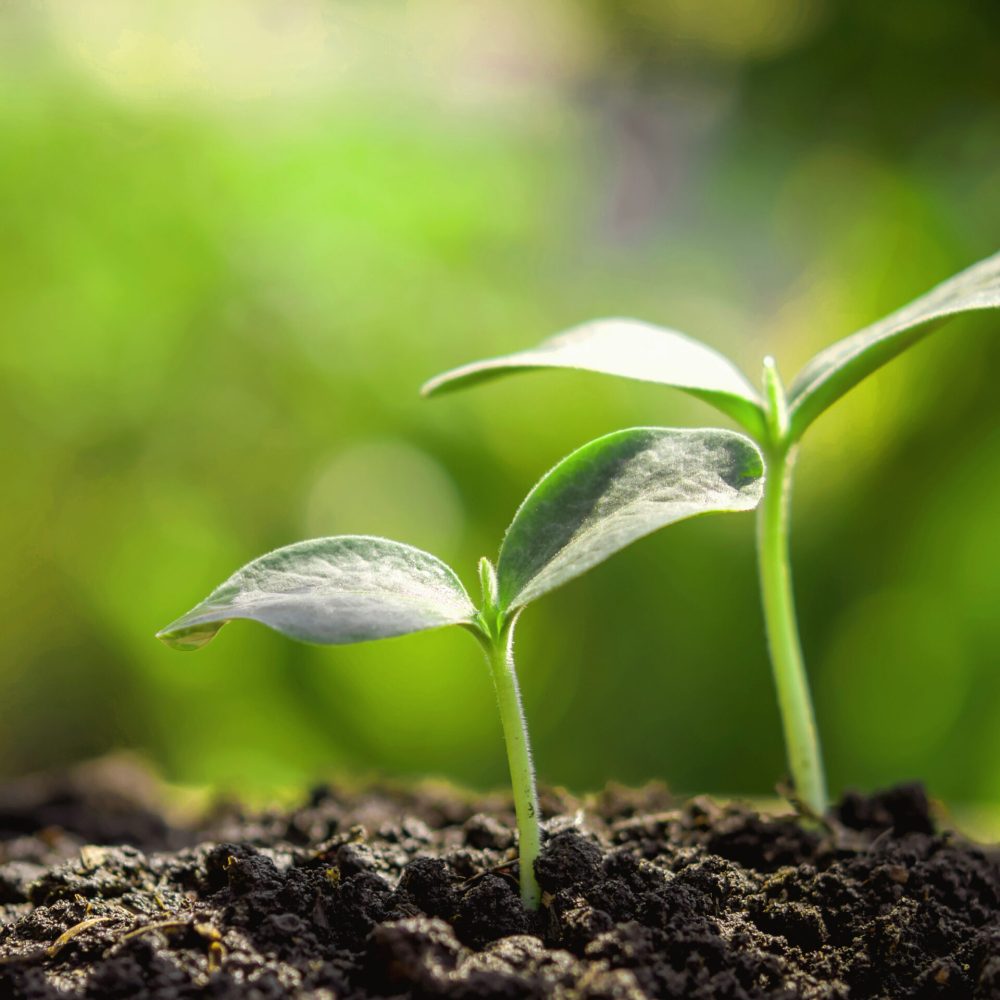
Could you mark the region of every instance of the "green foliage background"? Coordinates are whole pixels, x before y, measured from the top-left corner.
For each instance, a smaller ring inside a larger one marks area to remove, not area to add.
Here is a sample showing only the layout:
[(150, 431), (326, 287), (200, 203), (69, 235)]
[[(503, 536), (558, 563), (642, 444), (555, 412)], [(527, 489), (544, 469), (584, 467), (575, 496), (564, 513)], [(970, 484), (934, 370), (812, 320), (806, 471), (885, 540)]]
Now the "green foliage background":
[[(474, 643), (452, 631), (339, 650), (308, 649), (240, 624), (198, 655), (177, 656), (151, 636), (253, 555), (308, 535), (379, 533), (430, 549), (456, 566), (472, 589), (477, 556), (493, 553), (521, 496), (554, 461), (596, 435), (633, 424), (715, 424), (715, 412), (664, 389), (585, 376), (535, 375), (428, 402), (416, 395), (422, 379), (462, 361), (524, 346), (595, 315), (633, 315), (688, 331), (738, 358), (755, 377), (763, 353), (774, 353), (787, 378), (818, 348), (881, 315), (1000, 246), (1000, 78), (996, 71), (997, 5), (806, 0), (615, 2), (210, 2), (5, 5), (0, 16), (0, 441), (4, 457), (0, 543), (0, 774), (8, 776), (124, 746), (144, 751), (174, 779), (257, 793), (337, 775), (444, 775), (479, 787), (504, 783), (506, 763), (488, 676)], [(834, 790), (919, 777), (948, 802), (1000, 801), (1000, 623), (997, 616), (1000, 319), (964, 318), (851, 394), (812, 430), (801, 453), (793, 542), (802, 628)], [(519, 630), (522, 682), (542, 781), (579, 788), (660, 777), (682, 790), (767, 794), (784, 766), (759, 613), (750, 516), (680, 524), (532, 607)]]

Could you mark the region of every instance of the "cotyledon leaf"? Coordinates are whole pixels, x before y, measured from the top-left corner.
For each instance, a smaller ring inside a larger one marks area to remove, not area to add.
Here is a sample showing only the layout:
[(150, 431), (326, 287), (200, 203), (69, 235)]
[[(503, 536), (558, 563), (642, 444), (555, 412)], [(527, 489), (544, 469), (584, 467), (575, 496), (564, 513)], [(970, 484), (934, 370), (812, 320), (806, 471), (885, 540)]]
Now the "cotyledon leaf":
[(588, 443), (557, 464), (531, 491), (516, 514), (501, 547), (497, 566), (499, 609), (507, 614), (588, 570), (637, 539), (674, 522), (705, 513), (750, 510), (756, 506), (762, 494), (763, 459), (755, 444), (740, 433), (718, 429), (685, 430), (642, 427), (615, 432)]
[(245, 619), (255, 620), (294, 639), (317, 644), (346, 644), (401, 635), (446, 625), (470, 623), (477, 611), (455, 573), (435, 556), (402, 543), (371, 536), (337, 536), (299, 542), (261, 556), (237, 571), (195, 608), (159, 632), (157, 637), (176, 649), (195, 649), (210, 641), (228, 620)]
[(669, 385), (710, 403), (745, 427), (756, 438), (765, 432), (762, 402), (755, 388), (733, 363), (713, 349), (681, 333), (632, 319), (615, 318), (592, 321), (545, 340), (535, 348), (462, 366), (435, 377), (423, 386), (422, 393), (429, 395), (464, 387), (506, 374), (540, 369), (563, 368), (596, 372)]
[(789, 410), (791, 435), (794, 440), (825, 410), (871, 373), (933, 331), (939, 321), (958, 313), (1000, 307), (1000, 252), (965, 270), (889, 316), (834, 344), (814, 357), (792, 382), (789, 394)]

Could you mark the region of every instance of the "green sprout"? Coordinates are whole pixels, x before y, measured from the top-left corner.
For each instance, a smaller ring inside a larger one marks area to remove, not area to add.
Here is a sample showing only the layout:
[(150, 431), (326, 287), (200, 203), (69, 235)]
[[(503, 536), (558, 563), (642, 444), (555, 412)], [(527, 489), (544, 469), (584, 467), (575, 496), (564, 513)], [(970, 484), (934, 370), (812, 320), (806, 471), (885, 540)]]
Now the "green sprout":
[(401, 543), (371, 536), (338, 536), (299, 542), (263, 555), (236, 572), (201, 603), (159, 632), (157, 637), (176, 649), (191, 650), (207, 644), (231, 619), (252, 619), (298, 641), (329, 645), (357, 643), (451, 625), (465, 627), (483, 646), (496, 690), (511, 776), (519, 842), (521, 896), (526, 907), (536, 909), (541, 899), (533, 867), (540, 848), (540, 828), (534, 771), (513, 656), (513, 635), (517, 618), (529, 603), (590, 569), (637, 539), (675, 522), (706, 513), (755, 509), (762, 495), (763, 457), (752, 442), (736, 431), (633, 428), (600, 437), (567, 456), (542, 478), (523, 501), (504, 537), (495, 568), (485, 557), (478, 566), (483, 600), (477, 609), (454, 571), (433, 555)]
[(590, 371), (668, 385), (709, 403), (741, 425), (761, 446), (767, 465), (766, 486), (758, 513), (757, 552), (766, 630), (790, 770), (798, 800), (811, 813), (822, 816), (827, 806), (826, 782), (796, 620), (789, 560), (789, 502), (797, 442), (816, 418), (863, 379), (927, 335), (950, 315), (1000, 306), (1000, 254), (995, 254), (948, 280), (900, 310), (821, 351), (802, 370), (786, 391), (772, 358), (764, 359), (763, 393), (759, 393), (739, 369), (715, 350), (678, 332), (629, 319), (606, 319), (588, 323), (546, 340), (536, 348), (459, 367), (425, 383), (425, 396), (475, 384), (498, 376), (523, 371), (554, 368)]

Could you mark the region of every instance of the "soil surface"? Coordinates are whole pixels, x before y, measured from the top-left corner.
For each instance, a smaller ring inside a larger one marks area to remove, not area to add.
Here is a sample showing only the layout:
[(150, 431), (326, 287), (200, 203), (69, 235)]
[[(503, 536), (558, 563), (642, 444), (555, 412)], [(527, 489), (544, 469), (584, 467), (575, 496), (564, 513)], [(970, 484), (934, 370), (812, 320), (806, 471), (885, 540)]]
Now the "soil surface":
[(704, 799), (676, 803), (659, 787), (634, 792), (613, 788), (584, 802), (553, 792), (543, 798), (548, 837), (536, 871), (545, 896), (540, 912), (526, 913), (518, 900), (512, 812), (503, 798), (473, 800), (443, 788), (349, 794), (323, 788), (294, 811), (249, 815), (226, 809), (195, 830), (170, 825), (146, 797), (89, 779), (23, 784), (0, 793), (0, 998), (390, 998), (701, 998), (1000, 998), (1000, 854), (936, 830), (920, 786), (900, 787), (873, 797), (847, 796), (824, 829)]

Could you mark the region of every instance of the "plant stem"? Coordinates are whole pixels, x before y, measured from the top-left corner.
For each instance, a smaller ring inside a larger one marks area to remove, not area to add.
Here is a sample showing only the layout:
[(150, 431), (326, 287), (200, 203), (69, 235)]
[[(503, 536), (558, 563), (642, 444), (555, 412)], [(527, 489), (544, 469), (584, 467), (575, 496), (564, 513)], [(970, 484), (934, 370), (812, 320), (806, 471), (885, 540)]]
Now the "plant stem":
[(486, 644), (487, 656), (498, 700), (510, 771), (518, 830), (520, 882), (521, 897), (526, 909), (538, 909), (541, 896), (533, 865), (539, 854), (541, 840), (538, 802), (535, 777), (526, 723), (513, 659), (513, 635), (515, 621), (511, 620), (501, 631)]
[(789, 505), (794, 454), (791, 446), (781, 443), (768, 449), (766, 479), (763, 498), (758, 511), (757, 549), (766, 631), (784, 732), (788, 762), (797, 797), (818, 818), (827, 808), (827, 795), (819, 741), (796, 621), (789, 557)]

